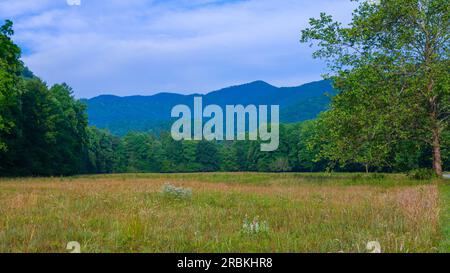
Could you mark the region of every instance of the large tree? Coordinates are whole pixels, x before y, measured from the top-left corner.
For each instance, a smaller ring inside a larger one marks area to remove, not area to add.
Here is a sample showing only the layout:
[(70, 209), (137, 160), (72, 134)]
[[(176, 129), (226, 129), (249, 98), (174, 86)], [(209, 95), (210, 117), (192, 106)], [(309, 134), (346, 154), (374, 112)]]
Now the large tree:
[(449, 126), (450, 96), (450, 58), (449, 54), (450, 32), (450, 5), (448, 0), (392, 0), (370, 1), (356, 0), (360, 4), (353, 14), (352, 22), (346, 26), (333, 20), (331, 16), (322, 13), (319, 19), (310, 19), (310, 27), (302, 31), (301, 41), (319, 46), (313, 57), (326, 59), (331, 72), (328, 76), (334, 80), (335, 86), (340, 92), (333, 101), (331, 111), (323, 118), (333, 141), (325, 153), (329, 159), (340, 161), (356, 161), (366, 165), (381, 164), (390, 152), (389, 149), (404, 139), (420, 140), (431, 147), (434, 169), (437, 175), (442, 176), (442, 162), (441, 149), (442, 139)]
[(0, 26), (0, 153), (5, 151), (8, 149), (7, 144), (7, 139), (16, 126), (16, 118), (19, 107), (18, 99), (20, 94), (19, 89), (20, 82), (19, 79), (22, 69), (22, 63), (20, 59), (21, 52), (19, 47), (13, 43), (11, 37), (14, 33), (12, 28), (13, 24), (9, 19), (4, 25)]
[(65, 84), (55, 85), (49, 89), (46, 84), (25, 67), (20, 59), (20, 48), (12, 41), (11, 37), (14, 33), (11, 21), (7, 21), (4, 25), (0, 27), (0, 175), (66, 175), (80, 173), (83, 169), (83, 151), (87, 143), (87, 118), (85, 105), (73, 97), (71, 88)]

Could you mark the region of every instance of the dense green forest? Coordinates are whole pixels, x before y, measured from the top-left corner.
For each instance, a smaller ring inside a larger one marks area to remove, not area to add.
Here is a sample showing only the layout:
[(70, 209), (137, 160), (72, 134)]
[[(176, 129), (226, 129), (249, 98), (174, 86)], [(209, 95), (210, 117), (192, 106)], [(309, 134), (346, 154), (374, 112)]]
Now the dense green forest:
[[(384, 7), (387, 11), (364, 3), (355, 14), (354, 25), (345, 29), (323, 13), (320, 19), (311, 20), (311, 27), (302, 33), (302, 42), (320, 41), (321, 49), (315, 53), (316, 57), (331, 59), (336, 73), (330, 77), (339, 93), (332, 101), (331, 109), (321, 114), (318, 119), (291, 124), (283, 124), (280, 129), (280, 146), (276, 152), (260, 152), (260, 143), (253, 141), (218, 142), (196, 141), (174, 141), (168, 132), (155, 134), (130, 132), (124, 136), (118, 137), (104, 130), (89, 126), (86, 105), (73, 97), (71, 88), (65, 84), (58, 84), (50, 87), (26, 68), (20, 59), (21, 50), (12, 40), (13, 33), (12, 22), (8, 21), (1, 27), (0, 34), (0, 175), (69, 175), (85, 173), (253, 171), (270, 172), (305, 171), (355, 171), (404, 172), (420, 168), (449, 169), (450, 165), (450, 132), (448, 128), (448, 114), (435, 111), (449, 108), (448, 5), (445, 1), (435, 1), (433, 22), (429, 22), (431, 32), (435, 22), (447, 21), (447, 25), (441, 27), (447, 30), (443, 49), (436, 44), (435, 52), (426, 52), (424, 68), (416, 59), (417, 55), (400, 56), (410, 48), (411, 33), (405, 30), (395, 41), (389, 35), (402, 29), (399, 24), (410, 22), (391, 22), (392, 29), (384, 29), (385, 20), (398, 17), (401, 11), (415, 16), (414, 10), (408, 10), (396, 1), (392, 1), (396, 6)], [(417, 89), (431, 87), (422, 97), (417, 95)], [(413, 68), (417, 75), (410, 76)], [(351, 44), (351, 49), (346, 49), (346, 44)]]
[[(245, 171), (280, 172), (297, 171), (301, 172), (336, 171), (365, 171), (365, 164), (351, 163), (343, 165), (320, 158), (320, 147), (325, 143), (320, 143), (319, 126), (318, 121), (307, 121), (302, 123), (282, 125), (280, 129), (280, 145), (277, 151), (268, 153), (260, 151), (260, 143), (253, 141), (212, 142), (204, 141), (174, 141), (169, 133), (163, 133), (158, 136), (145, 133), (131, 133), (121, 138), (113, 136), (104, 130), (93, 128), (88, 129), (89, 138), (87, 164), (87, 171), (93, 173), (124, 172), (193, 172), (216, 171)], [(428, 148), (416, 142), (402, 142), (392, 148), (391, 153), (387, 156), (385, 165), (369, 165), (369, 171), (392, 172), (401, 172), (421, 168), (431, 168), (432, 159)], [(450, 156), (447, 149), (444, 162), (449, 162)]]

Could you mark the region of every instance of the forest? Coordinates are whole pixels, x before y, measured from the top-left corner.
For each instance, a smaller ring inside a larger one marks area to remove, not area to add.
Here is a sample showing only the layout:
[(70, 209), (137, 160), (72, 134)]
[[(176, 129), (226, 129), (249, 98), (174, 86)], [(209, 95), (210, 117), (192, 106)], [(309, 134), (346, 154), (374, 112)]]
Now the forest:
[[(63, 83), (49, 87), (43, 80), (33, 74), (21, 60), (21, 50), (13, 41), (13, 23), (7, 20), (0, 30), (0, 176), (52, 176), (97, 173), (152, 172), (213, 172), (217, 171), (308, 172), (340, 171), (345, 172), (408, 172), (422, 169), (433, 170), (438, 176), (450, 168), (450, 137), (448, 111), (450, 107), (448, 42), (448, 4), (438, 0), (426, 16), (434, 19), (418, 26), (412, 21), (392, 21), (390, 29), (382, 28), (384, 21), (399, 17), (402, 12), (415, 16), (414, 10), (400, 5), (398, 1), (392, 1), (392, 5), (377, 10), (368, 4), (361, 5), (354, 15), (353, 25), (346, 29), (323, 13), (319, 19), (311, 19), (311, 27), (302, 31), (302, 42), (320, 43), (314, 57), (328, 59), (335, 73), (329, 76), (339, 93), (332, 100), (330, 110), (324, 112), (316, 119), (298, 123), (280, 125), (280, 148), (273, 152), (261, 152), (259, 141), (174, 141), (169, 132), (155, 133), (130, 132), (124, 136), (116, 136), (105, 130), (89, 126), (85, 103), (74, 98), (71, 87)], [(425, 36), (414, 37), (421, 33), (410, 30), (420, 27), (426, 28)]]

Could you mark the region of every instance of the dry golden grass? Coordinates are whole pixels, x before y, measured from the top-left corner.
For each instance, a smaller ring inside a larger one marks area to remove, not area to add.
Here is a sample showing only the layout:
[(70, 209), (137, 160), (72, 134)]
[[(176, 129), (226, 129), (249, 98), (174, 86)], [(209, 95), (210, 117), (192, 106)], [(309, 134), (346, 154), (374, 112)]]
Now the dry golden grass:
[[(44, 178), (8, 179), (0, 180), (0, 252), (66, 252), (65, 245), (70, 241), (80, 241), (83, 252), (340, 252), (366, 252), (366, 244), (370, 241), (379, 241), (384, 252), (436, 252), (440, 241), (440, 205), (437, 185), (430, 182), (409, 181), (401, 176), (374, 177), (361, 175), (343, 176), (284, 174), (241, 174), (129, 175), (86, 176), (68, 178)], [(242, 228), (243, 220), (258, 217), (269, 224), (269, 231), (261, 234), (245, 234)], [(165, 196), (161, 193), (162, 186), (169, 182), (174, 186), (192, 189), (193, 195), (191, 199), (176, 199)]]

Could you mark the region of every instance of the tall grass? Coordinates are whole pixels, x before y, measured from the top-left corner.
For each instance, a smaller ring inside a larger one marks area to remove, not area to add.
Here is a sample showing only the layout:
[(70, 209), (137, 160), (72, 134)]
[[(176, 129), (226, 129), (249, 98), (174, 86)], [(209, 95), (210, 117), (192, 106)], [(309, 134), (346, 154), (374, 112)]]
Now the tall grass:
[(442, 236), (440, 245), (439, 250), (444, 253), (450, 253), (450, 184), (447, 180), (447, 182), (443, 182), (439, 185), (441, 196), (441, 209), (442, 207), (441, 216), (441, 230)]
[[(379, 241), (383, 252), (435, 252), (442, 248), (441, 222), (439, 216), (439, 197), (437, 183), (429, 181), (412, 181), (400, 175), (389, 175), (377, 176), (361, 174), (354, 175), (340, 174), (281, 174), (219, 173), (215, 174), (140, 174), (85, 176), (66, 178), (32, 178), (0, 180), (0, 252), (66, 252), (66, 244), (70, 241), (80, 241), (82, 252), (349, 252), (366, 252), (366, 244), (370, 241)], [(169, 181), (175, 189), (191, 189), (190, 198), (168, 198), (160, 192)], [(243, 232), (243, 222), (258, 219), (258, 223), (264, 223), (264, 232)]]

